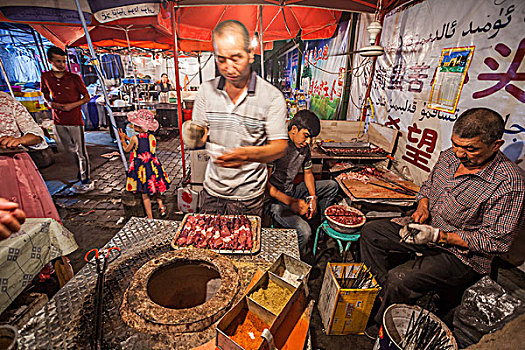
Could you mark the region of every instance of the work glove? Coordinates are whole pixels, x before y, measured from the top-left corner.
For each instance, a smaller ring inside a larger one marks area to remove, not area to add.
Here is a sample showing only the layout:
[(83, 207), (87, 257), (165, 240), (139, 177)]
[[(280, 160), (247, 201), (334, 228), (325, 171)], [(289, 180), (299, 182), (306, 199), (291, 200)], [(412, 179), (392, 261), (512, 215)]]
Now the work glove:
[(438, 242), (439, 236), (439, 229), (428, 225), (412, 223), (400, 229), (399, 234), (402, 238), (402, 242), (419, 245)]

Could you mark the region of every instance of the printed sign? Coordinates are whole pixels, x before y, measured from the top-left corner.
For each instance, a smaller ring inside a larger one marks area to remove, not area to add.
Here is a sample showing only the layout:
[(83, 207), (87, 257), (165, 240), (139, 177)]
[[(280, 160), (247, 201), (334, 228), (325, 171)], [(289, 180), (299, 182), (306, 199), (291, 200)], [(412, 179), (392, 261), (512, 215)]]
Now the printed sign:
[(474, 46), (469, 47), (443, 49), (438, 69), (432, 85), (428, 107), (434, 109), (450, 113), (454, 113), (456, 109), (466, 75), (474, 50)]
[(141, 3), (143, 4), (130, 5), (122, 6), (106, 9), (101, 10), (94, 13), (96, 20), (101, 23), (104, 23), (124, 18), (140, 17), (149, 16), (153, 16), (158, 14), (160, 10), (160, 3)]

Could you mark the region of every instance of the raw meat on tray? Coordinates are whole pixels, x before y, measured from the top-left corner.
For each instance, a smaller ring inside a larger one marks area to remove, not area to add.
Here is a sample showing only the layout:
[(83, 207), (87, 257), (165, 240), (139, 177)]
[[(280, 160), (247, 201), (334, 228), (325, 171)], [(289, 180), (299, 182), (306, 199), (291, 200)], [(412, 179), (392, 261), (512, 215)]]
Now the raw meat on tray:
[(253, 246), (251, 223), (249, 219), (244, 215), (229, 217), (219, 215), (215, 216), (203, 214), (197, 214), (188, 217), (176, 243), (180, 246), (194, 246), (198, 248), (204, 248), (228, 250), (251, 250)]

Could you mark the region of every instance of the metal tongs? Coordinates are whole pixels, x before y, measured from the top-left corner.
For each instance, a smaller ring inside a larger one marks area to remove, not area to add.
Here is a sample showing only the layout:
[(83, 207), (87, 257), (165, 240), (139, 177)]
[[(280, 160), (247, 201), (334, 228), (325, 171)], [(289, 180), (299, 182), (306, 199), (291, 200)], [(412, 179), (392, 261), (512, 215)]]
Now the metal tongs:
[[(97, 279), (95, 293), (95, 331), (92, 336), (92, 348), (96, 350), (101, 349), (103, 333), (103, 307), (104, 279), (108, 264), (117, 259), (120, 255), (120, 247), (111, 247), (106, 250), (105, 257), (103, 251), (96, 248), (89, 250), (86, 254), (84, 260), (89, 263), (96, 266), (97, 275)], [(115, 250), (115, 255), (110, 253)], [(94, 261), (91, 253), (94, 253)]]

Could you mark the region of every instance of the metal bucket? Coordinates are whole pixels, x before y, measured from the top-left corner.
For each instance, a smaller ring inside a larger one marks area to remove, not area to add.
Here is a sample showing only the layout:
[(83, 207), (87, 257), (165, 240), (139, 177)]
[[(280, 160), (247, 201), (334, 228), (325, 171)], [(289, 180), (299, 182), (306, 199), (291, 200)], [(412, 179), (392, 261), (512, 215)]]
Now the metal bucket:
[[(404, 304), (394, 304), (387, 308), (383, 315), (383, 323), (379, 331), (379, 334), (374, 345), (374, 350), (403, 350), (403, 348), (399, 345), (403, 339), (407, 330), (412, 313), (413, 311), (416, 318), (423, 309), (417, 306), (413, 306)], [(449, 339), (449, 344), (452, 345), (452, 349), (457, 350), (458, 348), (456, 341), (452, 333), (448, 328), (438, 317), (431, 313), (429, 313), (432, 320), (437, 321), (442, 328), (446, 333)]]
[(17, 343), (18, 332), (16, 328), (9, 325), (0, 325), (0, 350), (14, 350), (18, 348)]

